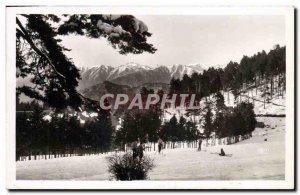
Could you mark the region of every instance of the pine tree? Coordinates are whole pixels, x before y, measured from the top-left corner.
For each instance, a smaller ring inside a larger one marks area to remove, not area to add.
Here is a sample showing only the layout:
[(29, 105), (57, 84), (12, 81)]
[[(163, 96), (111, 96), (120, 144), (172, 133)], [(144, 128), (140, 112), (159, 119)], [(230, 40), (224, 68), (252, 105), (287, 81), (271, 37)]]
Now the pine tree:
[(28, 156), (28, 153), (30, 153), (31, 144), (32, 140), (30, 139), (31, 137), (31, 131), (29, 118), (27, 113), (23, 111), (24, 112), (17, 112), (16, 115), (16, 160), (19, 160), (21, 156)]
[(213, 120), (212, 118), (213, 116), (210, 105), (208, 103), (206, 110), (207, 110), (204, 116), (204, 125), (203, 123), (204, 134), (207, 140), (208, 139), (209, 139), (214, 129), (213, 124)]
[[(113, 16), (107, 15), (63, 15), (67, 20), (62, 21), (61, 18), (55, 15), (23, 14), (17, 16), (16, 21), (18, 27), (16, 30), (16, 55), (17, 77), (25, 77), (32, 76), (31, 82), (36, 87), (26, 86), (17, 87), (17, 93), (22, 93), (31, 98), (42, 101), (51, 107), (59, 109), (63, 109), (69, 106), (77, 110), (84, 103), (86, 107), (95, 110), (99, 107), (97, 102), (83, 96), (76, 90), (80, 76), (79, 71), (71, 60), (64, 54), (68, 49), (60, 45), (60, 40), (57, 35), (64, 35), (73, 34), (95, 38), (105, 37), (109, 42), (113, 48), (118, 49), (120, 54), (129, 54), (127, 53), (139, 54), (145, 52), (154, 53), (156, 50), (152, 44), (147, 43), (147, 37), (151, 36), (145, 24), (141, 21), (130, 15)], [(26, 23), (22, 23), (19, 18), (25, 19)]]
[(46, 125), (45, 121), (43, 119), (44, 115), (43, 110), (38, 104), (36, 105), (35, 105), (32, 112), (29, 117), (30, 125), (30, 133), (29, 138), (31, 142), (30, 145), (30, 149), (34, 150), (32, 151), (36, 160), (36, 156), (41, 149), (45, 148), (45, 142), (44, 142), (46, 134), (45, 132), (46, 128), (45, 125)]
[(185, 127), (186, 127), (185, 130), (185, 140), (190, 142), (193, 141), (197, 140), (199, 138), (200, 134), (197, 128), (196, 123), (189, 121), (187, 121)]
[(50, 128), (50, 147), (53, 153), (55, 158), (58, 157), (59, 154), (64, 154), (65, 152), (65, 144), (64, 139), (66, 127), (66, 121), (64, 117), (58, 117), (58, 113), (53, 113), (51, 117)]
[(74, 116), (69, 117), (66, 123), (66, 141), (67, 149), (69, 149), (69, 153), (73, 155), (77, 152), (75, 151), (78, 150), (82, 149), (82, 144), (83, 138), (82, 140), (83, 134), (83, 129), (80, 124), (80, 122), (75, 114)]
[(217, 111), (221, 111), (225, 109), (226, 106), (225, 105), (224, 97), (219, 91), (215, 94), (216, 104), (216, 109)]
[(100, 113), (99, 113), (97, 117), (93, 120), (87, 121), (85, 125), (84, 126), (84, 131), (83, 144), (88, 147), (92, 149), (89, 150), (90, 153), (91, 151), (95, 153), (108, 151), (111, 147), (113, 131), (113, 129), (109, 112), (104, 111)]

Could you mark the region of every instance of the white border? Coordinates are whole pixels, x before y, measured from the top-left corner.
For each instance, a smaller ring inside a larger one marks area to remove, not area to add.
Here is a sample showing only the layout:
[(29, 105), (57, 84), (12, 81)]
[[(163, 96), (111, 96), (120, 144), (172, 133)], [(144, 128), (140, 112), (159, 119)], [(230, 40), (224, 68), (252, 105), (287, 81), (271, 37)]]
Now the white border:
[[(6, 185), (8, 189), (293, 189), (294, 187), (294, 128), (294, 7), (232, 7), (228, 6), (220, 7), (145, 7), (138, 6), (134, 7), (113, 7), (109, 6), (101, 7), (90, 7), (10, 7), (6, 8), (6, 107), (7, 124), (6, 129)], [(39, 13), (43, 14), (48, 13), (58, 14), (69, 13), (95, 13), (120, 14), (147, 15), (284, 15), (286, 19), (286, 43), (287, 53), (286, 58), (287, 68), (286, 118), (286, 142), (285, 180), (279, 181), (257, 180), (247, 181), (249, 180), (211, 181), (205, 181), (201, 180), (197, 181), (138, 181), (130, 182), (108, 181), (73, 181), (59, 180), (53, 181), (45, 180), (41, 181), (31, 180), (16, 180), (15, 143), (15, 91), (16, 85), (15, 68), (15, 16), (20, 13)]]

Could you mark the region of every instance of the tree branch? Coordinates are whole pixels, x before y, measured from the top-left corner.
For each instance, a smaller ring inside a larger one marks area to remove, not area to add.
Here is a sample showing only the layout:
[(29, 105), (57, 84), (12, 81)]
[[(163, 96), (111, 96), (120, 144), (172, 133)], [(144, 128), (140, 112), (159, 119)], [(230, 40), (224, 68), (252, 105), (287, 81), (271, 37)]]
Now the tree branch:
[(17, 23), (20, 29), (17, 29), (17, 31), (20, 35), (21, 36), (28, 42), (34, 51), (42, 57), (46, 59), (56, 74), (65, 79), (65, 76), (59, 72), (57, 70), (49, 57), (40, 50), (34, 43), (23, 26), (19, 20), (20, 19), (16, 18)]

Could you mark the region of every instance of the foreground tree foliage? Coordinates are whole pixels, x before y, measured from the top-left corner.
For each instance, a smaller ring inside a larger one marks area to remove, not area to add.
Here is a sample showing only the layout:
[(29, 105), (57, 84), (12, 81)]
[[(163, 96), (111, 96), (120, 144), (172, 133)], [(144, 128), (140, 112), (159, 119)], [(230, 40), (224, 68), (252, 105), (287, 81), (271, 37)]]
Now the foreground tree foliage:
[(16, 21), (17, 25), (16, 33), (16, 55), (17, 77), (29, 77), (32, 85), (17, 87), (17, 94), (23, 93), (29, 97), (43, 102), (52, 107), (60, 110), (69, 107), (77, 109), (84, 103), (86, 107), (93, 109), (97, 109), (96, 102), (84, 97), (76, 91), (80, 77), (79, 71), (71, 60), (64, 54), (68, 49), (59, 44), (61, 41), (57, 35), (64, 35), (73, 34), (85, 36), (89, 38), (106, 38), (113, 48), (117, 49), (121, 55), (130, 53), (137, 54), (145, 52), (154, 53), (156, 50), (152, 44), (147, 43), (147, 37), (151, 36), (146, 25), (135, 17), (130, 15), (65, 15), (61, 16), (51, 15), (34, 15), (36, 14), (26, 15), (17, 15)]
[[(96, 153), (110, 150), (113, 131), (110, 116), (110, 112), (106, 112), (100, 109), (98, 102), (85, 97), (78, 92), (76, 88), (80, 79), (79, 71), (71, 59), (64, 54), (71, 50), (60, 45), (61, 39), (58, 37), (73, 34), (79, 36), (85, 36), (92, 39), (105, 38), (113, 48), (123, 55), (131, 53), (136, 54), (140, 54), (144, 52), (153, 53), (157, 50), (152, 45), (147, 42), (147, 38), (151, 36), (145, 23), (130, 15), (98, 15), (94, 14), (90, 15), (85, 14), (67, 15), (59, 15), (22, 14), (17, 16), (16, 21), (17, 26), (16, 33), (16, 64), (17, 70), (16, 77), (30, 80), (30, 84), (17, 87), (17, 110), (22, 111), (26, 110), (30, 112), (18, 112), (16, 121), (17, 139), (17, 159), (21, 156), (29, 156), (46, 155), (62, 156), (85, 153)], [(85, 124), (81, 124), (78, 118), (78, 113), (84, 110), (98, 112), (98, 117), (91, 120)], [(31, 103), (20, 103), (18, 97), (23, 94), (39, 102)], [(44, 120), (45, 112), (54, 111), (55, 113), (51, 115), (52, 119), (49, 121)], [(42, 110), (39, 105), (42, 103), (45, 110)]]

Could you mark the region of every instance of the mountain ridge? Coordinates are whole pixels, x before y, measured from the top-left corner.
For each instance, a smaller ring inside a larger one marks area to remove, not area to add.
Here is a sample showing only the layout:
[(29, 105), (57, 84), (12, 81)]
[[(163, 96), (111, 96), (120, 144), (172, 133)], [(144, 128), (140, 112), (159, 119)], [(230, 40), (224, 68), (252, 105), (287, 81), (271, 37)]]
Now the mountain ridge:
[(150, 67), (146, 65), (141, 65), (137, 63), (131, 62), (115, 67), (106, 65), (94, 66), (89, 68), (87, 67), (79, 68), (82, 79), (79, 82), (79, 90), (81, 90), (95, 85), (101, 83), (105, 81), (109, 81), (116, 84), (124, 85), (128, 85), (132, 87), (137, 87), (145, 83), (164, 83), (168, 84), (172, 77), (181, 79), (184, 74), (190, 75), (194, 73), (199, 73), (203, 72), (206, 68), (199, 64), (186, 65), (182, 64), (176, 64), (168, 66), (164, 65), (158, 65), (154, 67)]

